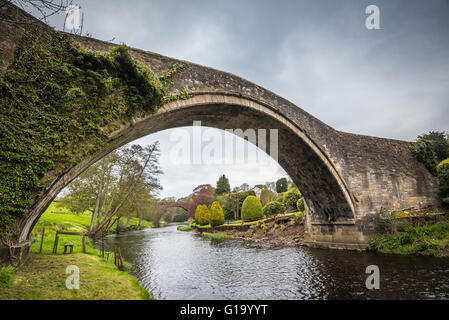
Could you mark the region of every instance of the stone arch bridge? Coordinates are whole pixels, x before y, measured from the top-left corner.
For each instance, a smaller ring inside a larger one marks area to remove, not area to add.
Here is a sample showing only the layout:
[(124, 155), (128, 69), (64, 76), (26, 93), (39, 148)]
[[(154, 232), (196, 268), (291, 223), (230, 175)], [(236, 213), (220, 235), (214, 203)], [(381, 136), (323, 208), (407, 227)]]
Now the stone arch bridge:
[[(33, 226), (58, 193), (87, 168), (116, 148), (149, 134), (171, 128), (192, 125), (193, 121), (201, 121), (203, 125), (222, 129), (239, 128), (244, 130), (251, 128), (278, 129), (278, 161), (303, 193), (307, 209), (306, 226), (306, 241), (313, 246), (352, 248), (364, 247), (377, 233), (376, 219), (382, 208), (399, 210), (409, 208), (419, 209), (439, 205), (438, 182), (414, 156), (409, 150), (409, 142), (365, 136), (337, 131), (292, 103), (270, 91), (234, 75), (189, 62), (189, 67), (174, 76), (174, 85), (171, 90), (175, 94), (185, 88), (193, 97), (168, 103), (154, 114), (136, 120), (133, 126), (129, 123), (110, 135), (110, 145), (95, 155), (88, 157), (68, 171), (56, 178), (51, 186), (35, 200), (26, 219), (22, 223), (19, 241), (29, 240)], [(8, 25), (3, 22), (0, 28), (0, 48), (5, 58), (3, 68), (13, 59), (16, 46), (23, 33), (23, 26)], [(181, 61), (154, 53), (131, 48), (132, 55), (147, 65), (156, 75), (166, 72)], [(108, 52), (114, 44), (90, 38), (73, 36), (83, 47), (99, 52)]]

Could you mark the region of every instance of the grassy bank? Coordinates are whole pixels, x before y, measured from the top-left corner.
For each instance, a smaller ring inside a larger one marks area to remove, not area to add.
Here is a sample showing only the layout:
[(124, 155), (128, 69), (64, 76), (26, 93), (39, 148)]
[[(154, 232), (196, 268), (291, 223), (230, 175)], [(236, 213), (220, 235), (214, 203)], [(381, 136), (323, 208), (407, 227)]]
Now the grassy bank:
[(384, 253), (407, 254), (411, 254), (430, 255), (440, 257), (449, 257), (449, 214), (430, 217), (423, 217), (412, 222), (406, 223), (397, 227), (397, 232), (384, 236), (379, 237), (369, 243), (368, 250)]
[(204, 232), (200, 235), (202, 235), (202, 237), (219, 240), (227, 240), (232, 238), (228, 235), (223, 233), (212, 233)]
[(191, 231), (194, 229), (190, 226), (178, 226), (177, 229), (178, 231), (182, 231), (186, 232)]
[[(283, 218), (283, 219), (290, 218), (295, 218), (300, 217), (305, 215), (305, 211), (298, 211), (300, 212), (289, 213), (275, 216), (267, 217), (263, 217), (259, 219), (251, 221), (237, 220), (229, 221), (218, 227), (225, 226), (223, 227), (232, 226), (250, 226), (257, 225), (261, 223), (270, 222), (276, 219)], [(195, 227), (201, 229), (207, 228), (211, 228), (212, 226), (210, 224), (206, 225), (200, 225), (192, 222), (191, 227)]]
[[(31, 246), (31, 252), (39, 252), (40, 248), (42, 229), (45, 228), (45, 235), (43, 245), (43, 252), (48, 254), (52, 252), (56, 231), (84, 233), (88, 231), (90, 223), (91, 216), (86, 214), (78, 215), (71, 214), (66, 208), (57, 206), (55, 202), (53, 202), (41, 217), (32, 232), (32, 238), (38, 240)], [(74, 252), (78, 253), (82, 252), (82, 238), (78, 236), (60, 235), (58, 245), (58, 252), (62, 252), (65, 243), (74, 243)], [(137, 229), (139, 220), (136, 218), (131, 218), (127, 230), (133, 230)], [(95, 253), (91, 239), (87, 239), (87, 253)], [(140, 227), (145, 228), (153, 227), (153, 223), (143, 220)], [(110, 231), (115, 232), (117, 226), (115, 224)]]
[[(29, 260), (26, 264), (18, 269), (10, 283), (0, 290), (0, 300), (134, 300), (151, 299), (150, 294), (143, 288), (140, 285), (136, 278), (126, 272), (119, 271), (113, 263), (107, 262), (100, 257), (92, 254), (53, 255), (47, 254), (42, 255), (32, 254)], [(65, 285), (68, 275), (64, 274), (68, 265), (76, 265), (80, 271), (80, 290), (68, 290)]]
[[(150, 299), (151, 295), (140, 285), (137, 279), (128, 273), (117, 269), (113, 262), (113, 257), (106, 259), (101, 257), (99, 251), (95, 250), (91, 239), (86, 240), (86, 254), (82, 253), (82, 236), (60, 235), (59, 238), (57, 254), (52, 254), (56, 231), (84, 233), (88, 231), (90, 220), (90, 215), (76, 215), (68, 213), (65, 208), (57, 207), (53, 203), (42, 216), (32, 232), (32, 237), (37, 240), (32, 246), (29, 260), (16, 270), (11, 267), (0, 267), (0, 300), (14, 299), (27, 300), (69, 299), (86, 300), (119, 300), (126, 299), (133, 300)], [(68, 290), (65, 285), (68, 275), (64, 274), (68, 265), (76, 265), (80, 271), (80, 290)], [(73, 254), (62, 255), (64, 243), (73, 243)], [(45, 235), (42, 247), (43, 254), (38, 254), (41, 244), (42, 228), (45, 228)], [(138, 225), (138, 219), (133, 218), (130, 223), (131, 228)], [(152, 224), (146, 221), (142, 221), (142, 227), (152, 227)]]

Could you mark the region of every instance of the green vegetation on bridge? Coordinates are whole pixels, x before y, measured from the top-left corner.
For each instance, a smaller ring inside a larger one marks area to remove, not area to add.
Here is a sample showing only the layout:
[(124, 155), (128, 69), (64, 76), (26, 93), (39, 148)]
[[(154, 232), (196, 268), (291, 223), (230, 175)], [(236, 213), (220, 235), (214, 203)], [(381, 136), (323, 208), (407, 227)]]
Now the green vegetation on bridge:
[(185, 91), (178, 96), (170, 96), (169, 89), (172, 85), (171, 79), (174, 74), (187, 67), (187, 65), (175, 66), (167, 72), (156, 77), (147, 66), (131, 57), (127, 46), (118, 46), (109, 53), (97, 53), (84, 49), (69, 35), (46, 29), (36, 28), (25, 32), (16, 50), (14, 58), (4, 75), (0, 75), (0, 168), (0, 194), (2, 198), (0, 206), (0, 232), (6, 237), (14, 238), (18, 230), (13, 229), (13, 222), (26, 216), (32, 204), (32, 198), (41, 193), (60, 175), (88, 156), (96, 153), (108, 146), (108, 135), (122, 125), (131, 122), (134, 117), (152, 113), (166, 102), (187, 97)]

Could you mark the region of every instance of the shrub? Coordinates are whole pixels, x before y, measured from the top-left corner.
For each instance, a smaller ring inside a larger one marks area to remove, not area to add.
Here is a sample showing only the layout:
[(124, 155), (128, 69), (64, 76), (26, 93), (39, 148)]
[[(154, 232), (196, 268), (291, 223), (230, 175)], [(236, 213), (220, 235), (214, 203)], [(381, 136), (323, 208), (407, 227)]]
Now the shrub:
[(210, 209), (209, 222), (213, 228), (214, 227), (224, 224), (224, 214), (222, 209), (220, 205), (216, 200), (215, 202), (213, 202)]
[(241, 215), (240, 210), (242, 206), (244, 200), (249, 196), (256, 196), (254, 190), (251, 190), (243, 192), (233, 192), (226, 194), (217, 196), (216, 199), (220, 204), (223, 210), (226, 220), (239, 219)]
[(208, 209), (206, 205), (198, 205), (196, 210), (195, 213), (195, 219), (197, 223), (201, 226), (209, 224), (209, 218), (210, 214)]
[(14, 276), (15, 272), (14, 268), (11, 266), (7, 266), (5, 267), (0, 267), (0, 288), (5, 288), (9, 287), (10, 283), (11, 283)]
[(284, 197), (283, 202), (287, 210), (289, 209), (296, 210), (297, 208), (297, 203), (300, 198), (301, 198), (301, 194), (298, 189), (293, 188), (286, 193), (285, 193)]
[(198, 205), (195, 210), (194, 218), (196, 223), (199, 223), (200, 217), (201, 205)]
[(283, 214), (285, 211), (285, 207), (282, 203), (275, 201), (271, 201), (273, 202), (270, 202), (263, 207), (263, 213), (265, 217), (273, 216), (279, 214)]
[(305, 209), (304, 202), (304, 198), (302, 197), (297, 201), (296, 206), (298, 211), (304, 211)]
[(449, 158), (440, 163), (437, 167), (438, 177), (439, 178), (441, 195), (444, 199), (445, 198), (449, 196)]
[(263, 210), (262, 205), (258, 197), (256, 196), (248, 196), (244, 201), (242, 205), (241, 212), (241, 216), (242, 220), (246, 221), (253, 220), (263, 217)]

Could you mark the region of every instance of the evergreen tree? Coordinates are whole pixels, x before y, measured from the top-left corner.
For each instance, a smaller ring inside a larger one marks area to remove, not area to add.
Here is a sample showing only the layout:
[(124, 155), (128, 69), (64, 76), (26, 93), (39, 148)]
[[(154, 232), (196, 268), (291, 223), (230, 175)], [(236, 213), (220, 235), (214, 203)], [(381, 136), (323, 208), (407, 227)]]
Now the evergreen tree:
[(241, 211), (241, 216), (244, 221), (255, 220), (260, 218), (263, 217), (263, 208), (261, 203), (258, 197), (256, 196), (248, 196), (243, 203)]
[(215, 193), (215, 195), (219, 195), (231, 192), (231, 190), (228, 178), (224, 175), (221, 175), (217, 182)]
[(216, 200), (215, 202), (213, 202), (210, 209), (209, 222), (213, 228), (214, 227), (224, 224), (224, 214), (222, 209), (220, 205)]
[(209, 210), (206, 205), (198, 205), (195, 212), (195, 219), (196, 223), (202, 226), (202, 225), (206, 225), (209, 224), (210, 220), (210, 214)]
[(288, 182), (286, 178), (282, 178), (278, 180), (277, 179), (276, 186), (276, 192), (279, 194), (287, 191), (288, 187)]

